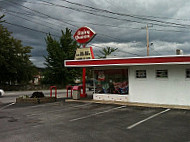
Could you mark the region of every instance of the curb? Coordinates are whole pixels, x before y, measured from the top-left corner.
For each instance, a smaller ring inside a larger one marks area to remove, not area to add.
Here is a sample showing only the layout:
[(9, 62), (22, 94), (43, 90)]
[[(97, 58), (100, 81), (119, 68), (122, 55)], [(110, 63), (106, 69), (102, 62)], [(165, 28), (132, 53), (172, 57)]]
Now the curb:
[(90, 103), (105, 104), (111, 104), (120, 105), (124, 105), (134, 107), (141, 107), (156, 108), (162, 108), (177, 109), (186, 110), (190, 110), (190, 106), (173, 105), (157, 104), (141, 103), (139, 103), (126, 102), (112, 101), (107, 101), (101, 100), (103, 101), (91, 100), (77, 100), (69, 99), (65, 99), (65, 102), (81, 102)]

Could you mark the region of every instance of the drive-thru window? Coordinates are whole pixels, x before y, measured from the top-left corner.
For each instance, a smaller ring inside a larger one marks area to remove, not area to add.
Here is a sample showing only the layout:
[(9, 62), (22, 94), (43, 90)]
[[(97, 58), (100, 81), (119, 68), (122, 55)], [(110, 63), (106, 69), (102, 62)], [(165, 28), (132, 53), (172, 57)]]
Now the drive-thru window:
[(96, 80), (95, 87), (96, 93), (107, 94), (128, 94), (128, 69), (124, 69), (120, 68), (122, 69), (104, 69), (94, 70), (94, 76), (97, 81)]

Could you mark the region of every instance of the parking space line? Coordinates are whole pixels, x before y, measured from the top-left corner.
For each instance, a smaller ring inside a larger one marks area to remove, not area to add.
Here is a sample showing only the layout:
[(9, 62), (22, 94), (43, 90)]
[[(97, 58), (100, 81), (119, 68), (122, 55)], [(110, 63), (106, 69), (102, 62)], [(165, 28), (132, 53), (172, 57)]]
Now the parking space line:
[[(51, 106), (55, 104), (59, 104), (61, 102), (55, 102), (54, 104), (50, 103), (46, 104), (42, 104), (31, 106), (29, 107), (34, 108), (38, 107), (36, 108), (40, 107), (43, 107), (48, 105)], [(67, 106), (70, 107), (76, 107), (77, 108), (78, 107), (88, 105), (93, 103), (85, 103), (85, 104), (73, 106)]]
[(60, 103), (61, 102), (56, 102), (52, 103), (49, 103), (39, 104), (31, 106), (28, 107), (35, 108), (47, 106), (52, 106), (52, 105)]
[(172, 109), (167, 109), (165, 110), (160, 112), (153, 115), (149, 117), (134, 124), (127, 127), (127, 129), (131, 129), (149, 120), (155, 117), (167, 112), (171, 110)]
[(0, 110), (2, 110), (10, 106), (15, 104), (15, 102), (12, 103), (7, 105), (0, 108)]
[(93, 103), (87, 103), (85, 104), (73, 106), (69, 107), (72, 108), (76, 108), (89, 105)]
[(107, 110), (100, 112), (92, 114), (85, 116), (73, 119), (69, 120), (71, 122), (84, 119), (94, 116), (101, 114), (102, 114), (115, 110), (127, 107), (125, 106), (121, 106), (119, 107), (118, 107)]
[(79, 105), (64, 107), (66, 108), (56, 110), (52, 110), (43, 112), (35, 113), (26, 115), (28, 116), (37, 115), (48, 113), (50, 113), (54, 112), (52, 113), (57, 112), (69, 109), (70, 108), (79, 108), (85, 106), (91, 105), (93, 103), (87, 103), (85, 104)]

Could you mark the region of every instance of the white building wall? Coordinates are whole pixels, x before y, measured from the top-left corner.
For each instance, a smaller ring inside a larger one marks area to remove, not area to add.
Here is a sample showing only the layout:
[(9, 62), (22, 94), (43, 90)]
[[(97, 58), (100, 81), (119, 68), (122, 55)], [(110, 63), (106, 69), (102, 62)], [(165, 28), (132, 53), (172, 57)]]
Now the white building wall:
[[(133, 66), (129, 67), (129, 102), (150, 103), (161, 104), (182, 105), (186, 105), (190, 106), (190, 79), (186, 79), (186, 69), (190, 67), (190, 65), (150, 65), (144, 66)], [(160, 70), (161, 69), (167, 69), (168, 71), (168, 78), (164, 79), (158, 78), (156, 78), (156, 70)], [(146, 72), (147, 78), (143, 79), (140, 79), (136, 78), (136, 70), (146, 70)]]

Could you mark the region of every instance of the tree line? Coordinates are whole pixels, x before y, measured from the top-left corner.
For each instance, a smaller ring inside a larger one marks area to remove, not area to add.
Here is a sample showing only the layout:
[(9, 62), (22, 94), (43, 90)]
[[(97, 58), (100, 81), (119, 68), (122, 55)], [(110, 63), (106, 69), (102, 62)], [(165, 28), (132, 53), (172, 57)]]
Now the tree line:
[[(30, 54), (32, 47), (28, 46), (23, 46), (21, 40), (15, 39), (7, 29), (7, 28), (0, 24), (0, 84), (15, 84), (15, 83), (19, 84), (23, 84), (30, 81), (33, 77), (33, 76), (36, 72), (36, 68), (35, 67), (29, 59), (30, 58)], [(2, 17), (3, 19), (4, 15), (0, 17), (1, 24), (3, 22)]]
[[(30, 60), (32, 47), (28, 46), (23, 46), (21, 41), (13, 37), (11, 32), (9, 32), (7, 28), (2, 25), (4, 15), (0, 17), (0, 84), (26, 84), (33, 79), (34, 75), (38, 74), (37, 68), (34, 65)], [(62, 33), (61, 37), (57, 40), (58, 39), (53, 38), (51, 34), (48, 34), (45, 39), (46, 43), (46, 47), (48, 55), (44, 56), (46, 68), (44, 70), (42, 75), (44, 76), (42, 83), (44, 84), (57, 85), (61, 85), (63, 86), (74, 83), (75, 79), (82, 78), (82, 70), (78, 68), (66, 68), (64, 65), (64, 60), (73, 60), (74, 58), (76, 49), (81, 46), (72, 38), (72, 31), (66, 27), (65, 31), (61, 31)], [(113, 52), (117, 50), (116, 48), (107, 47), (102, 49), (101, 53), (100, 58), (105, 58)]]
[[(17, 84), (24, 85), (29, 83), (38, 73), (37, 69), (34, 65), (30, 60), (32, 47), (28, 46), (23, 46), (21, 41), (13, 37), (11, 32), (9, 32), (7, 28), (2, 25), (4, 21), (3, 19), (4, 15), (0, 17), (0, 85), (12, 85)], [(45, 39), (46, 40), (47, 48), (48, 55), (44, 57), (45, 61), (46, 68), (44, 70), (42, 74), (44, 77), (42, 81), (43, 84), (56, 85), (60, 85), (64, 86), (70, 83), (74, 83), (75, 78), (80, 78), (81, 74), (81, 69), (69, 68), (64, 67), (64, 60), (70, 60), (74, 59), (76, 49), (80, 46), (72, 39), (72, 32), (70, 29), (66, 28), (65, 32), (61, 30), (62, 34), (58, 41), (52, 37), (51, 34), (48, 34)]]

